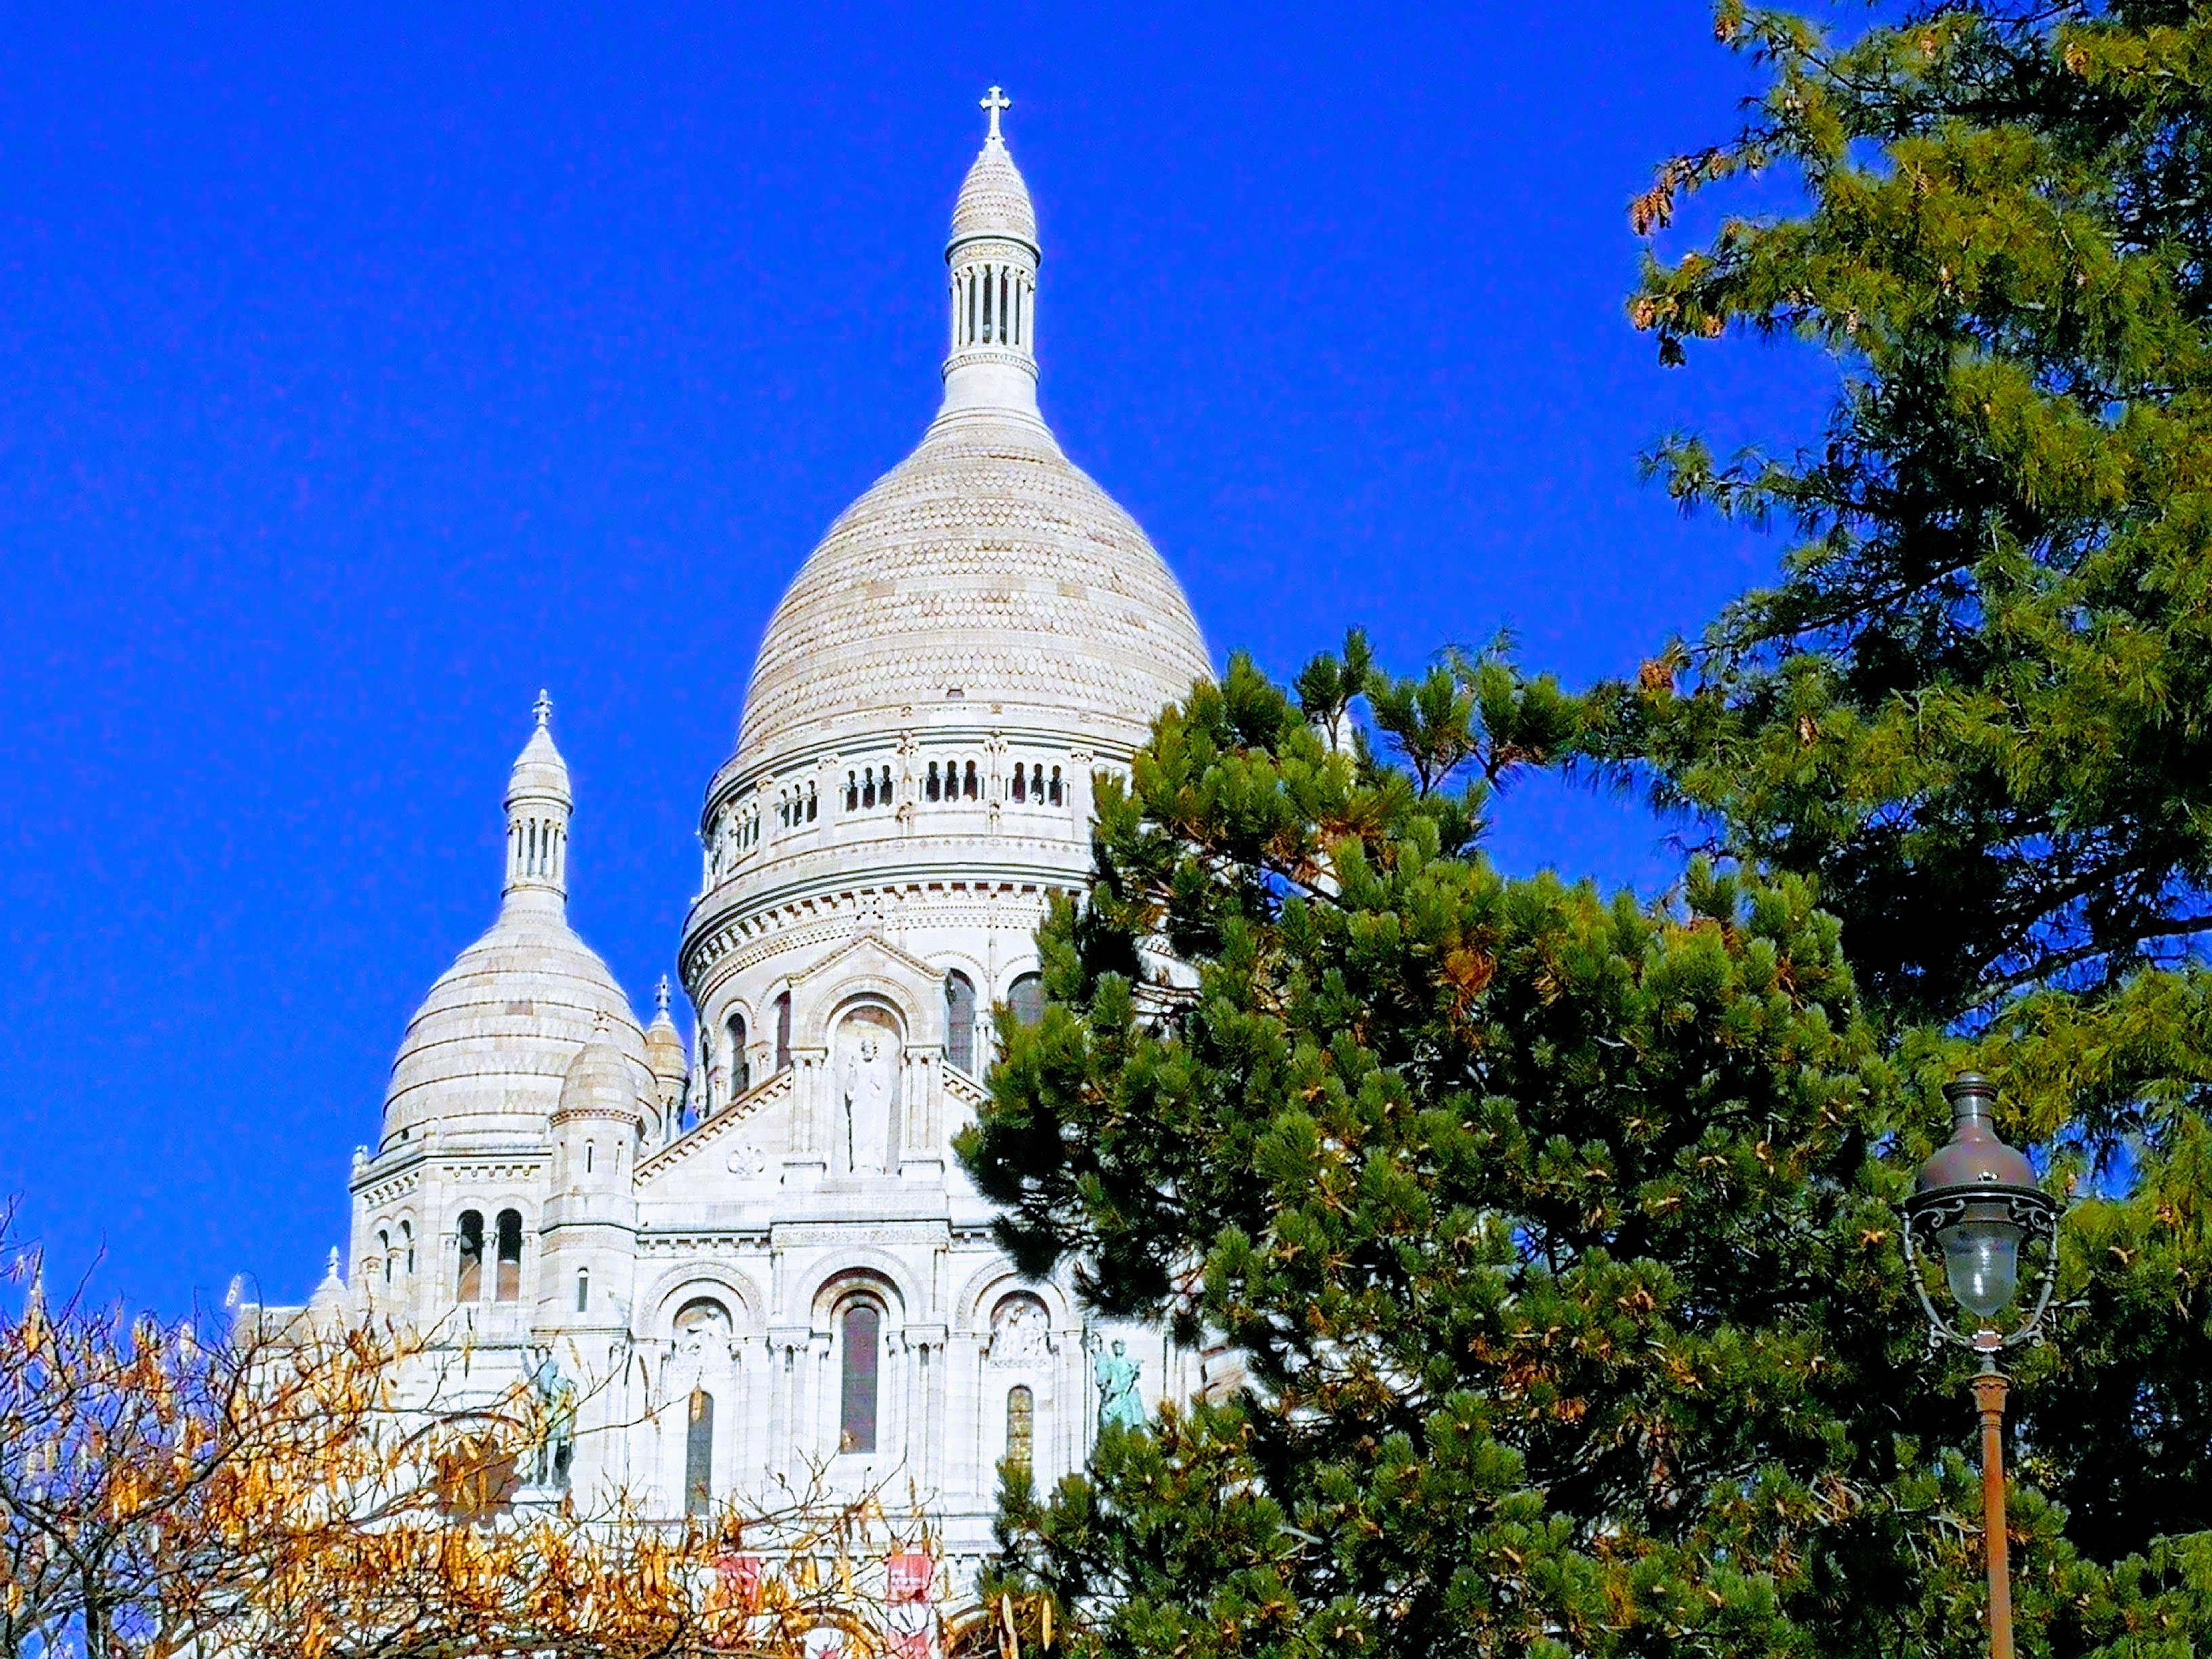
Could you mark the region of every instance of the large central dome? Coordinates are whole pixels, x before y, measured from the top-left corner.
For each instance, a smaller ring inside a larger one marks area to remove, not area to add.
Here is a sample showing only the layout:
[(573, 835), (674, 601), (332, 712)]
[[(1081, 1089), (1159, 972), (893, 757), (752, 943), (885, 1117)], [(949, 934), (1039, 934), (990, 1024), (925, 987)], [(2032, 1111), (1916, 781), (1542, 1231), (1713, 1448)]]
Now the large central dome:
[(743, 758), (805, 740), (833, 712), (848, 726), (867, 711), (962, 700), (1077, 717), (1101, 715), (1141, 727), (1208, 672), (1204, 642), (1179, 586), (1133, 520), (1066, 458), (1041, 423), (973, 412), (940, 416), (917, 451), (844, 513), (799, 572), (767, 629), (748, 696), (738, 749)]
[(1098, 720), (1110, 744), (1134, 744), (1159, 709), (1209, 672), (1202, 637), (1178, 584), (1133, 519), (1065, 457), (1037, 412), (1033, 331), (1037, 248), (1035, 210), (995, 124), (956, 203), (948, 254), (953, 317), (944, 408), (914, 453), (859, 499), (833, 526), (784, 595), (760, 647), (738, 738), (738, 766), (822, 740), (832, 716), (839, 731), (905, 724), (902, 711), (953, 703), (1040, 715), (1079, 731)]

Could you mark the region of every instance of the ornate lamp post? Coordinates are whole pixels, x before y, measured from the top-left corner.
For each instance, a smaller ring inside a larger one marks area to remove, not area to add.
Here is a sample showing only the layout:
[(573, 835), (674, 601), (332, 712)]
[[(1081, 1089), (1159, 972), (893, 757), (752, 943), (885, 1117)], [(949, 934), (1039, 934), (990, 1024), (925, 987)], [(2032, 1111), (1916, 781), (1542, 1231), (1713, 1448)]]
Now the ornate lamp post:
[[(1951, 1342), (1979, 1355), (1982, 1366), (1972, 1382), (1980, 1415), (1992, 1659), (2014, 1659), (2002, 1432), (2008, 1380), (1996, 1362), (2005, 1350), (2042, 1340), (2040, 1326), (2051, 1300), (2056, 1277), (2056, 1203), (2039, 1188), (2027, 1158), (1997, 1138), (1991, 1121), (1995, 1088), (1978, 1074), (1966, 1073), (1944, 1087), (1954, 1112), (1953, 1137), (1923, 1165), (1905, 1209), (1905, 1243), (1909, 1275), (1919, 1294), (1930, 1326), (1930, 1345)], [(2031, 1313), (2008, 1333), (1995, 1325), (2018, 1299), (2021, 1246), (2039, 1240), (2044, 1254)], [(1940, 1253), (1951, 1295), (1971, 1318), (1971, 1334), (1946, 1318), (1929, 1294), (1921, 1258), (1923, 1249)]]

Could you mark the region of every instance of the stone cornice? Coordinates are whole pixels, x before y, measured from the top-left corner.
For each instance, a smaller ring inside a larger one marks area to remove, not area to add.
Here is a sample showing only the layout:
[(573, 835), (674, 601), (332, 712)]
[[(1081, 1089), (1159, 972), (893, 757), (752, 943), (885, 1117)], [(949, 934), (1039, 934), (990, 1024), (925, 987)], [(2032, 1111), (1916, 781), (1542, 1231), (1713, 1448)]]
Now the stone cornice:
[[(773, 898), (709, 911), (704, 900), (695, 910), (679, 952), (679, 973), (695, 1001), (703, 1000), (720, 969), (744, 945), (755, 939), (770, 939), (779, 951), (815, 946), (848, 938), (866, 921), (870, 902), (882, 901), (902, 908), (909, 900), (927, 903), (927, 919), (934, 925), (965, 920), (989, 925), (1008, 905), (1024, 905), (1039, 913), (1054, 893), (1079, 894), (1087, 883), (1066, 870), (990, 872), (970, 864), (958, 870), (898, 872), (903, 878), (859, 885), (826, 882), (811, 892), (803, 886)], [(896, 922), (896, 914), (886, 910), (885, 924)]]

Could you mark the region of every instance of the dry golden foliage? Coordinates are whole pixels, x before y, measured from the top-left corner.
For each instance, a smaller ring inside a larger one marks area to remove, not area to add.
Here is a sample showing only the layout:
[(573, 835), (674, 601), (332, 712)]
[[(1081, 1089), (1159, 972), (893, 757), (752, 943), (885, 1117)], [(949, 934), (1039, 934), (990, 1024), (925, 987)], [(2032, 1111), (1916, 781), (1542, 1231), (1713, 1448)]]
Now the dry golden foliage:
[(584, 1513), (570, 1498), (521, 1486), (543, 1430), (528, 1387), (464, 1408), (444, 1397), (447, 1354), (425, 1340), (307, 1316), (278, 1322), (253, 1312), (222, 1339), (80, 1303), (49, 1307), (37, 1253), (12, 1247), (0, 1211), (0, 1261), (15, 1288), (0, 1316), (0, 1656), (28, 1659), (75, 1648), (88, 1659), (162, 1659), (196, 1648), (247, 1659), (560, 1659), (776, 1656), (821, 1650), (825, 1630), (847, 1656), (928, 1652), (935, 1564), (922, 1516), (888, 1517), (876, 1494), (835, 1501), (818, 1476), (777, 1510), (661, 1523), (620, 1496)]

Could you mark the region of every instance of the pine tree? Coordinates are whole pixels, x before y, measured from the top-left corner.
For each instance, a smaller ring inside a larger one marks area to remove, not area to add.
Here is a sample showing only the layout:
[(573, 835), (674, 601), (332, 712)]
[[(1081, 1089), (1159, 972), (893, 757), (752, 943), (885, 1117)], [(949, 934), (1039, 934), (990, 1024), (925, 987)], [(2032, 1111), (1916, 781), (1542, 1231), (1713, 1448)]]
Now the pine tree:
[[(1072, 1256), (1093, 1305), (1242, 1351), (1249, 1385), (1233, 1396), (1169, 1407), (1148, 1433), (1108, 1431), (1089, 1474), (1011, 1507), (1004, 1593), (1034, 1642), (1048, 1606), (1093, 1650), (1132, 1654), (1887, 1654), (1905, 1632), (1950, 1652), (1944, 1613), (1971, 1601), (1979, 1559), (1943, 1511), (1969, 1503), (1965, 1467), (1943, 1448), (1959, 1398), (1933, 1376), (1903, 1281), (1893, 1205), (1939, 1117), (1902, 1086), (1858, 1015), (1836, 929), (1798, 880), (1745, 881), (1694, 866), (1679, 906), (1651, 908), (1547, 878), (1507, 881), (1478, 854), (1483, 784), (1553, 726), (1553, 693), (1493, 675), (1485, 722), (1480, 666), (1371, 686), (1370, 713), (1407, 764), (1388, 764), (1340, 735), (1361, 677), (1326, 659), (1302, 676), (1303, 704), (1243, 662), (1162, 719), (1127, 788), (1102, 793), (1094, 886), (1043, 930), (1048, 1010), (1033, 1030), (1004, 1018), (991, 1104), (961, 1149), (984, 1193), (1007, 1208), (1001, 1241), (1032, 1272)], [(2039, 1566), (2077, 1571), (2061, 1540)]]
[(1635, 210), (1640, 230), (1663, 232), (1684, 195), (1773, 167), (1802, 184), (1799, 210), (1723, 225), (1694, 251), (1649, 264), (1632, 313), (1671, 362), (1732, 334), (1796, 336), (1833, 357), (1839, 390), (1820, 443), (1718, 459), (1691, 435), (1662, 444), (1651, 463), (1680, 502), (1796, 532), (1779, 581), (1729, 606), (1694, 651), (1677, 646), (1594, 698), (1589, 751), (1638, 775), (1748, 868), (1813, 882), (1891, 1050), (1910, 1057), (1971, 1042), (2017, 1109), (2008, 1128), (2091, 1194), (2069, 1230), (2068, 1317), (2018, 1400), (2031, 1476), (2071, 1514), (2070, 1534), (2106, 1559), (2212, 1528), (2212, 1230), (2206, 1222), (2212, 1083), (2212, 12), (2199, 4), (1918, 5), (1842, 43), (1795, 15), (1722, 7), (1719, 34), (1769, 70), (1769, 86), (1736, 140), (1670, 162)]

